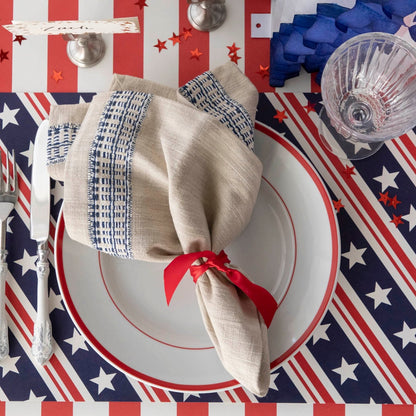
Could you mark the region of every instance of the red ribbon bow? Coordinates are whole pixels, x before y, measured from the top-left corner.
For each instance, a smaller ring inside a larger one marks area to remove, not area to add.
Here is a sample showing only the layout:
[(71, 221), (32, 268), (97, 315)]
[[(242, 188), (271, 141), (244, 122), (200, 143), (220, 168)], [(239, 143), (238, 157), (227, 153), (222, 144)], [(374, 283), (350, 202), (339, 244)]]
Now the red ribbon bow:
[[(195, 283), (197, 282), (198, 278), (210, 268), (215, 268), (220, 271), (225, 273), (229, 280), (246, 294), (254, 303), (263, 318), (268, 328), (271, 323), (278, 306), (276, 301), (272, 295), (264, 288), (252, 282), (238, 270), (229, 267), (224, 264), (230, 262), (224, 251), (221, 251), (218, 255), (211, 251), (206, 250), (193, 253), (180, 255), (173, 260), (164, 270), (164, 283), (166, 299), (169, 305), (174, 292), (187, 271), (189, 269)], [(194, 262), (201, 258), (207, 258), (206, 262), (200, 265), (193, 265)]]

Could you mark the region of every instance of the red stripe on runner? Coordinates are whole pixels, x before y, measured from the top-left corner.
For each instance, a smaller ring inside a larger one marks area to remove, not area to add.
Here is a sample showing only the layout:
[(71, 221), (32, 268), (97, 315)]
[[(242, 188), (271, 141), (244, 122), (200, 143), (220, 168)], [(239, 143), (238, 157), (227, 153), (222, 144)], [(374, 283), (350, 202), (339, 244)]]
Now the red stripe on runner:
[(205, 402), (178, 402), (177, 405), (177, 416), (196, 416), (194, 415), (203, 416), (208, 416), (209, 412), (209, 404)]
[[(334, 304), (341, 315), (369, 355), (392, 388), (403, 403), (406, 401), (398, 391), (394, 381), (397, 381), (410, 400), (415, 403), (416, 399), (416, 393), (412, 387), (405, 378), (381, 343), (361, 315), (343, 289), (340, 285), (338, 285), (335, 292), (340, 300), (353, 318), (355, 323), (349, 321), (344, 314), (334, 299)], [(356, 329), (356, 324), (365, 335), (367, 339), (395, 378), (395, 380), (390, 380), (385, 372), (377, 361), (373, 354), (368, 347), (368, 343), (360, 337)]]
[(65, 385), (65, 386), (70, 393), (74, 401), (83, 401), (85, 400), (72, 380), (56, 356), (57, 355), (52, 355), (49, 362), (53, 367), (56, 372)]
[(72, 416), (73, 414), (73, 403), (71, 402), (50, 402), (44, 401), (42, 402), (41, 403), (41, 416), (57, 416), (55, 415), (64, 416)]
[(294, 357), (297, 361), (300, 366), (311, 382), (314, 387), (322, 398), (325, 403), (334, 403), (334, 400), (329, 393), (312, 368), (301, 353), (302, 352), (298, 352)]
[[(63, 40), (62, 36), (56, 35), (48, 36), (48, 41), (47, 90), (57, 92), (73, 92), (77, 91), (78, 79), (78, 67), (71, 62), (66, 54), (67, 42)], [(78, 20), (78, 0), (66, 0), (63, 4), (62, 0), (49, 0), (48, 7), (48, 20)], [(54, 71), (58, 73), (61, 72), (62, 79), (56, 81), (53, 77)]]
[(6, 412), (5, 414), (5, 402), (0, 402), (0, 416), (5, 416)]
[(140, 402), (110, 402), (109, 405), (109, 411), (108, 416), (140, 416), (141, 414), (141, 409)]
[(314, 404), (313, 407), (313, 416), (344, 416), (345, 414), (345, 405), (343, 404)]
[[(360, 188), (351, 177), (345, 179), (352, 193), (362, 205), (365, 211), (374, 222), (378, 229), (377, 233), (362, 214), (362, 211), (355, 203), (350, 196), (350, 192), (345, 190), (337, 177), (317, 150), (317, 145), (321, 147), (325, 152), (340, 176), (342, 176), (345, 168), (341, 160), (324, 148), (319, 138), (317, 127), (310, 118), (293, 93), (287, 93), (285, 95), (295, 110), (297, 114), (293, 115), (277, 93), (276, 96), (311, 147), (314, 149), (314, 153), (319, 157), (326, 170), (331, 174), (333, 179), (337, 184), (362, 220), (377, 242), (383, 249), (385, 253), (415, 296), (416, 296), (416, 290), (412, 285), (390, 253), (390, 251), (382, 242), (379, 236), (380, 234), (387, 239), (391, 247), (408, 271), (410, 275), (416, 277), (416, 268), (403, 249), (392, 235), (389, 229), (381, 219), (371, 203), (366, 197)], [(314, 137), (314, 141), (312, 142), (297, 120), (297, 116), (300, 116)]]
[(276, 416), (277, 412), (277, 408), (276, 403), (246, 403), (245, 406), (245, 411), (244, 416)]
[(297, 377), (309, 394), (314, 402), (318, 402), (319, 401), (317, 397), (315, 395), (310, 388), (308, 384), (301, 375), (291, 360), (288, 363), (296, 375)]
[(2, 26), (6, 24), (10, 24), (13, 19), (13, 0), (0, 0), (0, 51), (4, 52), (6, 57), (0, 63), (0, 91), (5, 92), (12, 92), (12, 77), (13, 35)]
[(122, 0), (114, 0), (114, 18), (123, 18), (133, 16), (139, 16), (140, 33), (136, 33), (114, 34), (113, 45), (113, 72), (116, 73), (139, 77), (143, 77), (143, 44), (144, 22), (144, 5), (141, 9), (137, 2)]
[[(182, 86), (190, 80), (209, 69), (209, 32), (198, 31), (191, 26), (187, 17), (188, 4), (186, 0), (179, 0), (179, 33), (182, 34), (179, 46), (179, 85)], [(192, 36), (188, 36), (185, 40), (186, 35), (184, 35), (185, 30), (189, 30)], [(192, 58), (191, 50), (195, 55), (202, 54), (197, 58)]]
[(271, 9), (270, 0), (259, 0), (255, 1), (245, 0), (245, 50), (244, 48), (245, 60), (244, 65), (246, 74), (260, 92), (274, 91), (274, 88), (269, 85), (269, 77), (258, 73), (260, 70), (260, 65), (265, 68), (270, 65), (270, 39), (266, 38), (251, 38), (251, 14), (270, 13)]
[(383, 404), (382, 407), (382, 416), (413, 416), (414, 414), (414, 409), (415, 411), (414, 405), (399, 405), (387, 404)]

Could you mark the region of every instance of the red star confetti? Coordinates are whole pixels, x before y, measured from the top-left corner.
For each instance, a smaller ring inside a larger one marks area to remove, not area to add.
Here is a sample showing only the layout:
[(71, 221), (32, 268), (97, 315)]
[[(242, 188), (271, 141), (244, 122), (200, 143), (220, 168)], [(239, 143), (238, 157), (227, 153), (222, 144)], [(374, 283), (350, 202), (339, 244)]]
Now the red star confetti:
[(191, 32), (192, 28), (186, 29), (187, 28), (183, 28), (183, 33), (182, 33), (184, 41), (185, 40), (186, 40), (191, 37), (192, 37), (192, 33)]
[(167, 49), (167, 47), (165, 45), (167, 41), (160, 41), (158, 38), (157, 44), (153, 45), (154, 47), (158, 48), (159, 52), (159, 53), (164, 49), (168, 50)]
[(58, 81), (63, 80), (62, 71), (57, 71), (53, 70), (53, 74), (52, 77), (56, 82), (60, 82)]
[(173, 44), (173, 46), (176, 44), (181, 42), (181, 38), (180, 40), (181, 35), (176, 35), (173, 31), (173, 36), (168, 39), (171, 40)]
[(397, 205), (401, 203), (402, 202), (397, 199), (397, 195), (396, 194), (393, 198), (389, 198), (389, 206), (393, 206), (395, 210), (397, 208)]
[(13, 41), (14, 42), (18, 42), (19, 44), (20, 46), (22, 42), (24, 40), (26, 40), (26, 38), (20, 35), (16, 35)]
[(397, 216), (393, 214), (393, 218), (390, 222), (395, 224), (395, 225), (397, 228), (399, 224), (404, 224), (404, 222), (402, 220), (402, 215), (398, 216)]
[(332, 201), (335, 209), (336, 209), (337, 213), (341, 211), (339, 210), (345, 206), (341, 203), (341, 199), (340, 199), (336, 201), (334, 200)]
[(190, 59), (194, 59), (199, 60), (199, 58), (203, 53), (199, 51), (199, 49), (197, 48), (195, 49), (190, 51), (191, 55)]
[(146, 5), (146, 0), (139, 0), (135, 3), (134, 4), (139, 6), (140, 10), (144, 8), (142, 7), (148, 7), (147, 3)]
[(308, 100), (308, 104), (305, 106), (304, 107), (307, 112), (308, 115), (311, 111), (316, 111), (315, 109), (316, 103), (313, 103), (309, 101)]
[(276, 110), (276, 114), (272, 117), (275, 119), (278, 119), (280, 124), (281, 123), (282, 123), (284, 119), (286, 119), (288, 118), (285, 113), (285, 111), (280, 111)]
[(230, 60), (235, 63), (238, 64), (238, 59), (240, 59), (242, 58), (238, 56), (237, 53), (233, 53), (235, 54), (229, 54)]
[(389, 202), (391, 198), (388, 195), (388, 191), (387, 191), (384, 193), (379, 192), (380, 196), (381, 197), (377, 200), (384, 203), (384, 205), (387, 205)]
[(0, 49), (0, 62), (3, 62), (3, 60), (9, 59), (8, 55), (9, 51), (3, 51), (3, 49)]
[(268, 76), (269, 76), (269, 66), (262, 67), (264, 66), (260, 65), (259, 64), (259, 68), (260, 68), (258, 72), (256, 73), (260, 75), (261, 75), (262, 78), (264, 78)]
[(348, 176), (355, 175), (355, 168), (356, 167), (352, 166), (351, 167), (346, 165), (345, 168), (342, 173), (344, 174), (342, 175)]
[(236, 46), (234, 41), (234, 43), (231, 46), (227, 46), (228, 50), (229, 48), (229, 53), (228, 55), (230, 56), (237, 53), (237, 51), (241, 49), (241, 48)]

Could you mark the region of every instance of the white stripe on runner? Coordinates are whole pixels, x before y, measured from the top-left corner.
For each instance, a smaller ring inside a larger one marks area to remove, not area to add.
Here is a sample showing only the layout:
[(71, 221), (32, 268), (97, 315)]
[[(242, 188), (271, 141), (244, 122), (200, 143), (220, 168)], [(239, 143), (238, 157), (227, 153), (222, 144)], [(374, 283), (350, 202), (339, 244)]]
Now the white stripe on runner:
[(6, 402), (5, 407), (5, 416), (41, 416), (41, 402), (35, 402), (31, 401), (19, 402), (14, 401), (12, 402)]
[(240, 403), (214, 403), (210, 402), (209, 405), (209, 416), (245, 416), (245, 408), (244, 404)]
[(240, 48), (237, 52), (237, 55), (242, 58), (238, 60), (238, 66), (244, 73), (245, 49), (245, 12), (244, 1), (228, 1), (226, 4), (227, 16), (225, 22), (217, 29), (211, 32), (209, 36), (209, 67), (212, 69), (229, 61), (228, 53), (231, 51), (226, 46), (232, 46), (234, 42), (236, 46)]
[[(27, 38), (20, 44), (17, 42), (13, 42), (13, 50), (12, 57), (13, 61), (12, 70), (12, 91), (45, 91), (47, 88), (47, 64), (48, 60), (47, 41), (47, 36), (24, 36)], [(25, 21), (48, 21), (48, 4), (47, 0), (36, 1), (36, 7), (33, 7), (33, 0), (13, 0), (13, 19)]]
[(140, 416), (177, 416), (177, 403), (141, 403)]
[[(78, 91), (93, 92), (107, 91), (110, 85), (113, 73), (113, 34), (105, 34), (103, 37), (105, 44), (105, 54), (103, 60), (93, 67), (87, 68), (78, 68)], [(113, 0), (79, 0), (79, 20), (94, 20), (109, 19), (113, 18)]]
[(350, 404), (345, 407), (345, 416), (382, 416), (382, 405), (378, 405), (358, 404)]
[[(144, 59), (143, 78), (152, 81), (174, 88), (178, 88), (179, 76), (179, 44), (173, 45), (172, 41), (168, 39), (175, 33), (177, 36), (182, 30), (179, 26), (179, 11), (178, 0), (152, 0), (151, 7), (144, 7), (144, 23), (143, 36), (144, 42), (143, 49)], [(152, 45), (157, 44), (158, 39), (161, 41), (166, 41), (166, 49), (160, 51)]]
[(73, 411), (72, 416), (109, 416), (109, 402), (98, 402), (88, 401), (86, 402), (73, 402)]
[(313, 411), (313, 404), (309, 404), (287, 403), (278, 403), (277, 406), (277, 412), (278, 416), (313, 416), (314, 412)]

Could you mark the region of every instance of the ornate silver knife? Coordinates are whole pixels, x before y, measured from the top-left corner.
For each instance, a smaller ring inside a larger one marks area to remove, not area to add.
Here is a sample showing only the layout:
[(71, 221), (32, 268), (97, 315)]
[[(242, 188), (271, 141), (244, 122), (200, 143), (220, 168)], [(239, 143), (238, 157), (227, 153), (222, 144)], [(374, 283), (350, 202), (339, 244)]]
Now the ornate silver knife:
[(45, 119), (39, 127), (35, 140), (32, 167), (31, 190), (31, 238), (37, 241), (38, 248), (37, 273), (38, 284), (37, 287), (37, 316), (35, 321), (32, 348), (33, 355), (39, 364), (43, 365), (47, 363), (52, 354), (52, 329), (49, 316), (48, 293), (48, 285), (49, 269), (48, 255), (49, 253), (48, 244), (50, 213), (50, 180), (47, 168), (47, 141), (49, 122)]

